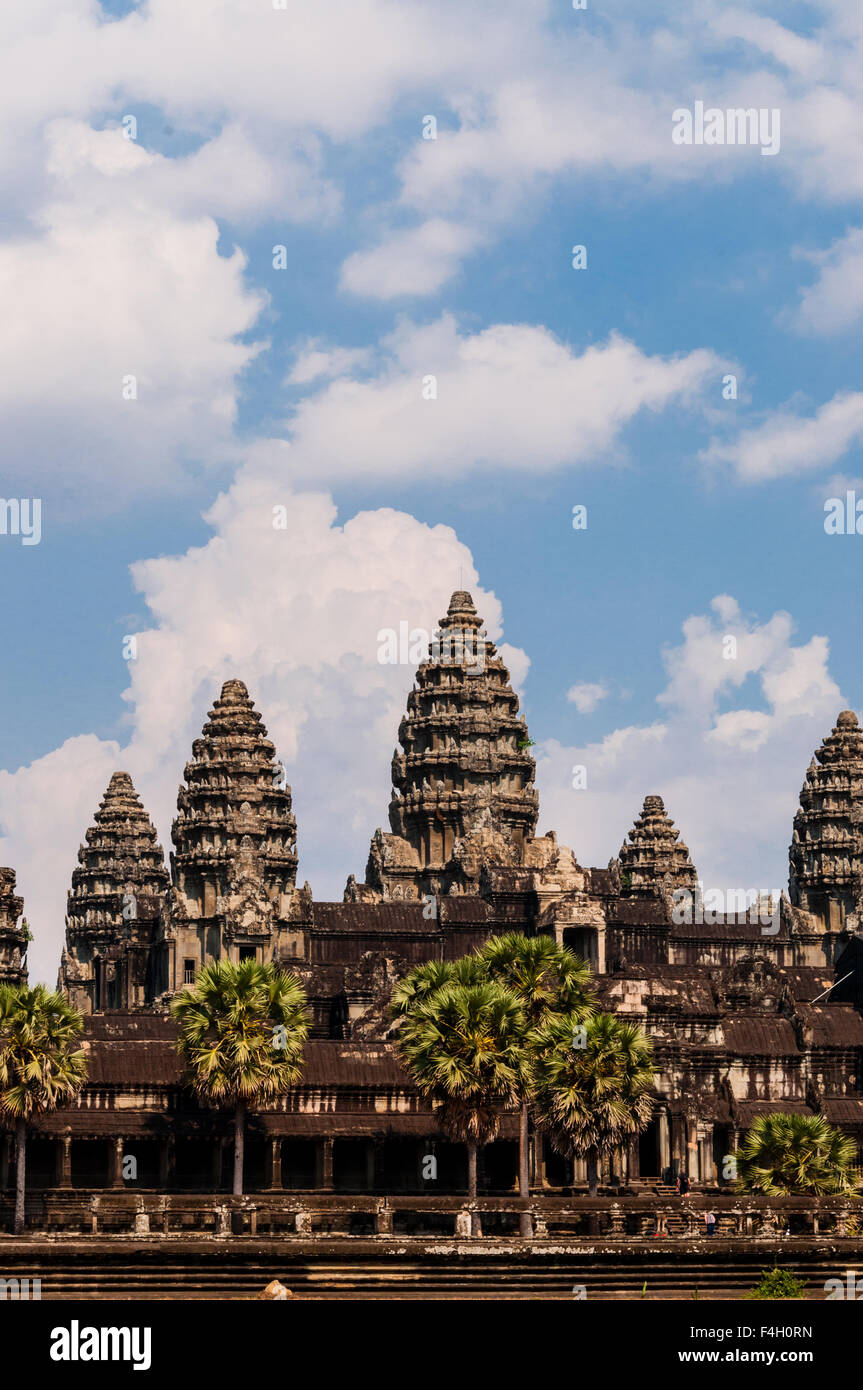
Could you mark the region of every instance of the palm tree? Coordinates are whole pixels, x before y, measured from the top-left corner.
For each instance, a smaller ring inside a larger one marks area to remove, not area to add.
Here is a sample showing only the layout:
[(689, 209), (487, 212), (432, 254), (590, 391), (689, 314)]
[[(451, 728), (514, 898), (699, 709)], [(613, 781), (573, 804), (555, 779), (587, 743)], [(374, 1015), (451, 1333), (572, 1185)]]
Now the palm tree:
[(231, 1106), (234, 1111), (234, 1149), (233, 1194), (242, 1196), (244, 1142), (247, 1107), (282, 1094), (299, 1079), (302, 1068), (302, 1053), (309, 1023), (304, 989), (295, 975), (249, 959), (238, 964), (223, 959), (203, 966), (194, 983), (175, 997), (170, 1008), (179, 1025), (178, 1047), (189, 1065), (192, 1087), (206, 1103)]
[[(474, 1203), (477, 1195), (477, 1149), (498, 1137), (501, 1109), (516, 1104), (524, 1082), (525, 1055), (523, 1046), (525, 1016), (517, 998), (502, 986), (488, 981), (474, 984), (447, 983), (427, 993), (403, 1013), (396, 1043), (402, 1062), (423, 1095), (430, 1100), (441, 1127), (454, 1141), (466, 1143), (468, 1156), (468, 1199)], [(472, 1213), (472, 1233), (480, 1234), (479, 1218)]]
[[(570, 1029), (587, 1020), (595, 1010), (596, 1000), (590, 988), (591, 971), (587, 964), (549, 936), (527, 937), (518, 931), (490, 939), (478, 954), (489, 976), (513, 992), (522, 1004), (529, 1030), (541, 1029), (552, 1017), (566, 1015), (570, 1018)], [(529, 1201), (529, 1160), (528, 1141), (530, 1106), (529, 1078), (521, 1097), (519, 1145), (519, 1193), (524, 1200)], [(529, 1209), (521, 1213), (521, 1234), (526, 1237), (532, 1236), (532, 1219)]]
[(85, 1054), (75, 1046), (83, 1028), (83, 1017), (59, 992), (51, 992), (43, 985), (21, 987), (0, 986), (0, 1112), (14, 1120), (16, 1143), (16, 1190), (14, 1233), (19, 1235), (24, 1227), (25, 1207), (27, 1126), (32, 1117), (50, 1112), (76, 1095), (84, 1084), (87, 1069)]
[(541, 1120), (549, 1129), (554, 1146), (565, 1156), (587, 1158), (589, 1195), (597, 1196), (601, 1156), (616, 1149), (626, 1136), (640, 1132), (647, 1124), (653, 1105), (649, 1094), (654, 1082), (651, 1042), (638, 1027), (603, 1011), (589, 1018), (578, 1041), (585, 1046), (575, 1045), (572, 1022), (565, 1017), (552, 1018), (540, 1029), (537, 1041), (538, 1055), (535, 1066), (536, 1104)]
[(483, 983), (488, 977), (484, 964), (477, 953), (451, 961), (430, 961), (415, 967), (394, 987), (390, 1000), (390, 1014), (396, 1021), (405, 1018), (420, 1003), (425, 1001), (437, 991), (448, 985), (466, 985)]
[(737, 1189), (742, 1192), (756, 1192), (768, 1195), (803, 1194), (822, 1195), (855, 1191), (859, 1185), (859, 1179), (853, 1170), (857, 1159), (857, 1147), (854, 1141), (829, 1124), (822, 1115), (804, 1115), (779, 1112), (761, 1115), (755, 1119), (737, 1153)]

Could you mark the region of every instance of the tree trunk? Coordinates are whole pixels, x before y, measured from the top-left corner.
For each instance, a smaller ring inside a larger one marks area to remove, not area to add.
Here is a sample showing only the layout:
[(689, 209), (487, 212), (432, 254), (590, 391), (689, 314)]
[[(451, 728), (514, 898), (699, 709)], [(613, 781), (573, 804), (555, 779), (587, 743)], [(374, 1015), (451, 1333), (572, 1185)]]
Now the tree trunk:
[[(521, 1109), (520, 1118), (519, 1149), (519, 1195), (525, 1202), (529, 1202), (530, 1196), (529, 1151), (529, 1109), (527, 1101), (523, 1101)], [(520, 1233), (523, 1238), (531, 1238), (533, 1234), (533, 1224), (531, 1212), (524, 1209), (520, 1214)]]
[(599, 1177), (599, 1156), (596, 1150), (591, 1150), (587, 1155), (587, 1173), (588, 1181), (589, 1195), (592, 1199), (598, 1195)]
[[(468, 1142), (467, 1146), (468, 1162), (468, 1199), (470, 1203), (475, 1203), (477, 1196), (477, 1144)], [(473, 1236), (481, 1235), (481, 1225), (478, 1211), (471, 1211), (471, 1232)]]
[(14, 1220), (14, 1234), (19, 1235), (23, 1232), (25, 1220), (26, 1153), (26, 1120), (20, 1116), (15, 1122), (16, 1148), (16, 1194)]
[(243, 1196), (243, 1174), (245, 1118), (246, 1106), (244, 1101), (238, 1101), (235, 1112), (234, 1137), (233, 1196)]

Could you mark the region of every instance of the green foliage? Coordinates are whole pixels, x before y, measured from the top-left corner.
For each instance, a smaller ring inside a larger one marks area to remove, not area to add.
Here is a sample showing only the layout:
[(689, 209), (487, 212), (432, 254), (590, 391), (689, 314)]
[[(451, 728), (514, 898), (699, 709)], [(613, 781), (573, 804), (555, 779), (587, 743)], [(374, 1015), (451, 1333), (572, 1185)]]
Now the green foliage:
[(795, 1275), (792, 1271), (775, 1266), (771, 1269), (762, 1269), (760, 1281), (754, 1288), (743, 1295), (744, 1299), (758, 1301), (785, 1299), (804, 1299), (806, 1284)]
[(221, 1105), (262, 1102), (283, 1093), (298, 1080), (302, 1070), (302, 1051), (308, 1032), (309, 1020), (304, 989), (294, 974), (250, 960), (237, 964), (224, 960), (204, 965), (194, 983), (175, 997), (170, 1008), (179, 1025), (178, 1047), (188, 1064), (192, 1086), (203, 1100)]
[(490, 977), (514, 993), (519, 998), (530, 1026), (537, 1027), (554, 1015), (577, 1015), (576, 1021), (583, 1021), (595, 1012), (596, 999), (590, 987), (591, 973), (587, 964), (549, 936), (527, 937), (516, 931), (489, 939), (477, 956)]
[(491, 981), (470, 984), (450, 981), (435, 990), (430, 989), (403, 1014), (397, 1037), (397, 1049), (404, 1065), (423, 1095), (429, 1098), (443, 1128), (454, 1140), (482, 1145), (492, 1141), (499, 1131), (500, 1110), (516, 1103), (525, 1078), (524, 1037), (527, 1023), (519, 1002), (511, 992)]
[(597, 1013), (586, 1022), (585, 1047), (574, 1047), (572, 1021), (566, 1017), (551, 1018), (537, 1033), (537, 1059), (534, 1070), (536, 1109), (557, 1150), (569, 1157), (583, 1157), (609, 1152), (619, 1146), (626, 1136), (640, 1132), (646, 1125), (654, 1105), (649, 1093), (654, 1083), (652, 1049), (648, 1037), (636, 1026), (608, 1013)]
[(488, 973), (478, 954), (459, 958), (454, 962), (432, 961), (416, 967), (394, 988), (390, 1001), (390, 1014), (395, 1019), (407, 1018), (419, 1004), (427, 1002), (432, 995), (446, 986), (480, 984), (488, 979)]
[(452, 1137), (484, 1144), (497, 1133), (500, 1111), (520, 1100), (532, 1102), (558, 1150), (572, 1156), (612, 1151), (626, 1135), (642, 1130), (652, 1110), (653, 1060), (648, 1039), (638, 1028), (598, 1011), (588, 965), (548, 936), (530, 938), (514, 931), (492, 939), (478, 952), (455, 962), (431, 962), (415, 968), (394, 990), (390, 1014), (398, 1021), (397, 1044), (404, 1065), (436, 1108)]
[(0, 986), (0, 1112), (11, 1118), (27, 1120), (54, 1110), (77, 1094), (86, 1079), (86, 1058), (77, 1043), (83, 1028), (83, 1018), (60, 993), (49, 991), (43, 984), (31, 988), (24, 985), (18, 987)]
[(857, 1160), (856, 1143), (833, 1127), (820, 1115), (774, 1113), (760, 1116), (753, 1123), (737, 1153), (737, 1191), (770, 1195), (798, 1194), (819, 1195), (853, 1192), (860, 1184), (853, 1167)]

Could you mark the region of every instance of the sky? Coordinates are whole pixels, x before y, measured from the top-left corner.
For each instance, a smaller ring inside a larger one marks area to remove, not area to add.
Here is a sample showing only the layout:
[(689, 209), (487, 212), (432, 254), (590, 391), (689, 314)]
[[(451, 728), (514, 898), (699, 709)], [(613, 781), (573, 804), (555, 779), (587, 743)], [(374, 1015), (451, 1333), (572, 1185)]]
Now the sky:
[[(863, 536), (826, 529), (831, 498), (863, 500), (863, 11), (840, 1), (735, 4), (548, 0), (158, 0), (143, 4), (32, 0), (0, 16), (0, 433), (2, 676), (0, 687), (0, 863), (15, 867), (32, 933), (31, 979), (55, 980), (76, 853), (114, 769), (129, 770), (167, 850), (182, 768), (223, 680), (245, 679), (288, 771), (298, 823), (299, 876), (320, 899), (340, 899), (348, 873), (362, 875), (373, 830), (387, 823), (389, 764), (414, 667), (378, 661), (383, 629), (434, 629), (454, 588), (469, 587), (510, 668), (535, 745), (541, 821), (588, 866), (614, 857), (648, 793), (662, 795), (707, 887), (782, 888), (798, 793), (811, 755), (845, 706), (862, 709), (859, 583)], [(724, 111), (761, 113), (739, 142)]]

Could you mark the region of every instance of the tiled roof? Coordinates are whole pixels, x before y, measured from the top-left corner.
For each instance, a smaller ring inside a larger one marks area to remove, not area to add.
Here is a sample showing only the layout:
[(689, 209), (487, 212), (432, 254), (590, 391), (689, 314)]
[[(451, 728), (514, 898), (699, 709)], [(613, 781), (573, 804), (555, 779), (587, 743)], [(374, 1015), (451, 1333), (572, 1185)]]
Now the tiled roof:
[(786, 1018), (777, 1015), (759, 1014), (741, 1014), (728, 1016), (722, 1021), (727, 1050), (733, 1055), (746, 1056), (797, 1056), (799, 1052), (792, 1023)]
[(846, 1048), (863, 1046), (863, 1020), (851, 1004), (821, 1004), (813, 1005), (799, 1004), (796, 1009), (804, 1025), (806, 1042), (815, 1047), (841, 1047)]
[(313, 907), (313, 931), (355, 932), (372, 935), (411, 933), (435, 935), (438, 930), (437, 920), (423, 916), (424, 902), (353, 903), (315, 903)]

